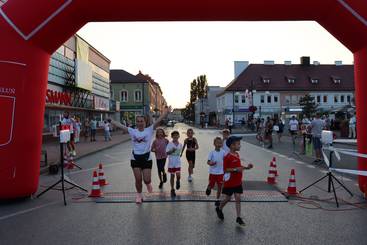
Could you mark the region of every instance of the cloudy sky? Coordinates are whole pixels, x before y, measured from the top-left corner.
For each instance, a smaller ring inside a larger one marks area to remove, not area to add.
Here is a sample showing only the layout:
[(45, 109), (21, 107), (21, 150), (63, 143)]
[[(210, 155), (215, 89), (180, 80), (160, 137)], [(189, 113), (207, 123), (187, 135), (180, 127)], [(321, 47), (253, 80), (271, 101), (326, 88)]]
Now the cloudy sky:
[(226, 86), (234, 77), (233, 60), (245, 60), (251, 63), (261, 63), (265, 60), (273, 60), (277, 63), (282, 63), (286, 60), (290, 60), (294, 63), (299, 63), (300, 56), (311, 56), (312, 61), (318, 61), (323, 64), (332, 63), (336, 60), (341, 60), (346, 64), (353, 64), (353, 54), (317, 23), (313, 22), (160, 22), (144, 22), (120, 23), (89, 23), (77, 33), (110, 59), (112, 69), (123, 69), (133, 74), (137, 74), (139, 70), (155, 79), (161, 86), (168, 103), (174, 107), (183, 107), (189, 99), (189, 83), (200, 74), (206, 74), (210, 85)]

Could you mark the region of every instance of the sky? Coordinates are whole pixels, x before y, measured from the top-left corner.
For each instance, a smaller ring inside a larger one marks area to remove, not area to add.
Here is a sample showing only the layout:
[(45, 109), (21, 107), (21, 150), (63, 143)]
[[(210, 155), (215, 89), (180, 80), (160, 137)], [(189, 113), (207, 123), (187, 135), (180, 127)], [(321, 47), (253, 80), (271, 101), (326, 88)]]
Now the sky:
[(353, 54), (316, 22), (307, 21), (303, 22), (123, 22), (89, 23), (77, 33), (111, 60), (111, 69), (123, 69), (135, 75), (141, 70), (145, 74), (149, 74), (161, 87), (168, 104), (176, 108), (184, 107), (189, 99), (190, 82), (200, 75), (205, 74), (208, 80), (208, 84), (214, 86), (225, 86), (234, 79), (234, 61), (248, 61), (252, 63), (262, 63), (266, 60), (273, 60), (277, 63), (282, 63), (286, 60), (291, 60), (294, 64), (299, 64), (301, 56), (310, 56), (312, 61), (318, 61), (322, 64), (332, 64), (337, 60), (342, 60), (344, 64), (353, 64)]

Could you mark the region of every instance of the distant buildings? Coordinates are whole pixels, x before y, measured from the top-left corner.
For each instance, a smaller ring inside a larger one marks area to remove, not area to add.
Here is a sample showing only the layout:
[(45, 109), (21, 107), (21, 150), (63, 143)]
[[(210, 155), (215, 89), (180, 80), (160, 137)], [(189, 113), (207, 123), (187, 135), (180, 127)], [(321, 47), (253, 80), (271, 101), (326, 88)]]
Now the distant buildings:
[(195, 107), (195, 124), (199, 124), (203, 121), (204, 123), (208, 123), (210, 125), (216, 125), (217, 123), (218, 110), (217, 105), (217, 95), (223, 92), (224, 88), (223, 87), (215, 86), (208, 86), (207, 98), (203, 99), (199, 99), (194, 103)]
[[(256, 117), (263, 117), (277, 115), (288, 117), (293, 114), (301, 114), (302, 110), (299, 104), (299, 99), (308, 93), (313, 97), (320, 111), (334, 111), (347, 106), (352, 106), (354, 98), (354, 74), (353, 65), (344, 65), (339, 60), (332, 65), (322, 65), (318, 62), (310, 63), (310, 57), (301, 57), (301, 64), (292, 64), (288, 61), (283, 64), (276, 64), (272, 61), (267, 61), (262, 64), (249, 64), (245, 62), (235, 64), (236, 69), (235, 74), (238, 75), (232, 82), (227, 85), (223, 92), (217, 95), (218, 120), (222, 126), (226, 119), (233, 120), (238, 123), (249, 118), (252, 114), (250, 107), (254, 105), (257, 109), (254, 115)], [(239, 72), (238, 69), (244, 69)]]
[(183, 117), (183, 113), (182, 115), (183, 109), (175, 108), (177, 109), (173, 109), (173, 110), (168, 116), (168, 120), (174, 120), (178, 122), (182, 122), (184, 118)]
[(117, 113), (116, 119), (122, 121), (124, 120), (130, 123), (135, 123), (136, 116), (141, 115), (147, 115), (154, 119), (159, 116), (167, 104), (166, 102), (159, 84), (154, 81), (150, 76), (144, 75), (140, 72), (136, 75), (131, 74), (123, 70), (111, 70), (111, 80), (112, 98), (116, 101), (120, 103), (120, 112)]

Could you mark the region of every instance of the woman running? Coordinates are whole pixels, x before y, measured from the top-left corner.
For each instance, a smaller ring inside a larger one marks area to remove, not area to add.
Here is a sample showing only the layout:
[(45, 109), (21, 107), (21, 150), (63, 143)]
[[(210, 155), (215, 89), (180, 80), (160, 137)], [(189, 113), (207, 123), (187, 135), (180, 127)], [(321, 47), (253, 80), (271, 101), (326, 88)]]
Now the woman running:
[(146, 127), (146, 122), (144, 116), (136, 116), (136, 129), (131, 128), (123, 125), (119, 123), (114, 122), (115, 125), (123, 130), (123, 132), (130, 134), (132, 144), (131, 167), (132, 167), (135, 179), (135, 185), (137, 193), (136, 198), (136, 203), (141, 204), (143, 200), (142, 193), (142, 181), (146, 184), (148, 192), (151, 193), (153, 190), (151, 183), (151, 177), (152, 161), (150, 152), (151, 150), (151, 146), (154, 130), (158, 127), (160, 123), (168, 114), (171, 110), (171, 107), (166, 107), (164, 111), (161, 115), (155, 122), (152, 126)]

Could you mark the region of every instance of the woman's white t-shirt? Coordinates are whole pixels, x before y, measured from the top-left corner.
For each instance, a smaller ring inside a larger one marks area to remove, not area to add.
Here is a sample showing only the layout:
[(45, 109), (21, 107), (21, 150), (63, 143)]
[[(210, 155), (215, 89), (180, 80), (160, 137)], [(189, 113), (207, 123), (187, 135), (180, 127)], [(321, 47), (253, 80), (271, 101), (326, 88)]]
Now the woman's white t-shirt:
[(223, 160), (226, 154), (224, 150), (222, 149), (221, 149), (218, 151), (214, 150), (209, 153), (208, 160), (216, 163), (214, 166), (210, 166), (209, 171), (209, 173), (215, 175), (219, 175), (224, 174), (223, 165)]
[[(150, 152), (152, 140), (154, 132), (154, 127), (153, 125), (151, 126), (146, 128), (142, 131), (137, 130), (139, 129), (128, 128), (128, 132), (131, 138), (132, 146), (134, 154), (139, 155), (141, 155)], [(131, 159), (135, 161), (135, 159), (132, 153)], [(149, 157), (149, 160), (151, 160), (151, 157)]]
[(225, 155), (229, 153), (230, 150), (228, 146), (226, 145), (226, 141), (228, 140), (224, 139), (223, 142), (222, 150), (223, 149), (225, 153)]
[(180, 168), (181, 166), (181, 160), (180, 155), (183, 147), (181, 143), (178, 143), (178, 145), (174, 144), (173, 142), (169, 142), (166, 148), (166, 152), (168, 152), (172, 150), (172, 149), (176, 149), (174, 152), (169, 155), (168, 156), (168, 168)]

